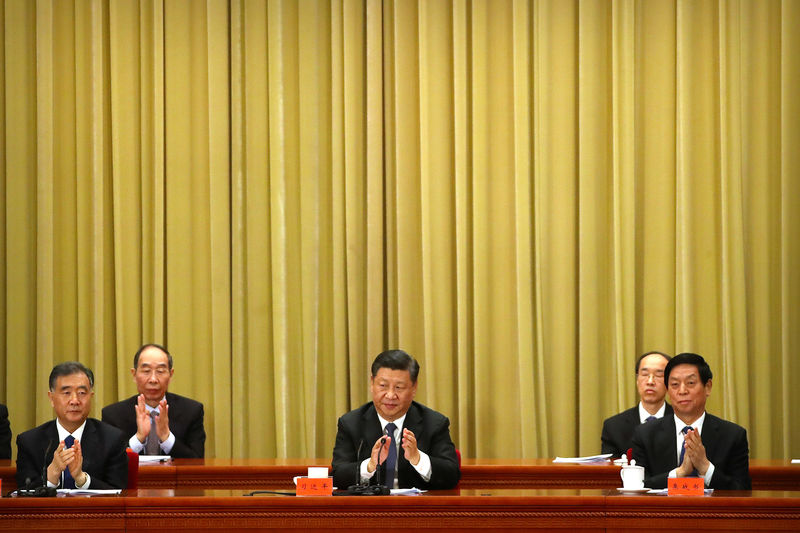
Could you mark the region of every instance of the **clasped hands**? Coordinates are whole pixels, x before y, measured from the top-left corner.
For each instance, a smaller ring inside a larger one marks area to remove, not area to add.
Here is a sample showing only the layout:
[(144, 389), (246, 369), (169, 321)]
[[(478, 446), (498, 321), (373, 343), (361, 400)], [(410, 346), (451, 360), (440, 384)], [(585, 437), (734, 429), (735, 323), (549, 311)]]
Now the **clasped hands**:
[(47, 466), (47, 480), (54, 485), (58, 485), (60, 480), (61, 474), (64, 470), (69, 469), (70, 474), (78, 487), (84, 485), (86, 481), (86, 475), (82, 470), (82, 452), (80, 442), (76, 440), (71, 448), (65, 448), (65, 442), (61, 441), (54, 453), (52, 462)]
[(676, 470), (677, 477), (686, 477), (691, 475), (695, 469), (701, 476), (705, 476), (710, 464), (706, 454), (705, 448), (702, 442), (700, 434), (694, 430), (689, 430), (684, 436), (684, 441), (685, 451), (683, 461)]
[[(418, 465), (420, 458), (420, 453), (417, 447), (416, 435), (410, 430), (405, 427), (402, 431), (401, 442), (401, 447), (403, 448), (405, 456), (412, 465)], [(379, 455), (384, 461), (387, 456), (390, 444), (392, 439), (386, 438), (382, 444), (381, 440), (385, 437), (380, 437), (373, 446), (370, 459), (367, 465), (367, 470), (370, 474), (376, 469), (378, 462)]]
[[(151, 418), (146, 407), (144, 395), (140, 394), (137, 399), (137, 405), (135, 406), (136, 414), (137, 430), (136, 437), (142, 443), (144, 443), (151, 430)], [(159, 413), (155, 416), (156, 426), (156, 431), (160, 442), (163, 443), (168, 439), (170, 434), (168, 412), (168, 405), (165, 398), (159, 402)]]

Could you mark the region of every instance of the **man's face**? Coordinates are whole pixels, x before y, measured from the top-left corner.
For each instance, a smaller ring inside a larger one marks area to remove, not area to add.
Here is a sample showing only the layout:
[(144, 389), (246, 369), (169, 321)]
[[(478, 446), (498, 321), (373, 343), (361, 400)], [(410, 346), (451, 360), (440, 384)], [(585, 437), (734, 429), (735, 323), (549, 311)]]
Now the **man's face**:
[(686, 423), (690, 423), (700, 417), (704, 411), (707, 398), (710, 394), (712, 383), (711, 378), (704, 386), (701, 380), (697, 366), (690, 364), (681, 364), (674, 367), (670, 373), (668, 380), (668, 391), (671, 404), (676, 415)]
[(379, 415), (387, 421), (393, 421), (405, 414), (409, 408), (415, 396), (417, 385), (411, 381), (410, 372), (406, 370), (393, 370), (385, 367), (379, 369), (375, 376), (371, 377), (371, 391), (374, 404)]
[(664, 382), (664, 370), (668, 360), (659, 354), (652, 354), (645, 357), (641, 360), (636, 380), (638, 393), (643, 403), (653, 405), (660, 405), (663, 401), (666, 394), (666, 386)]
[(136, 382), (138, 392), (144, 395), (146, 401), (149, 405), (154, 406), (162, 399), (167, 391), (174, 369), (170, 369), (167, 356), (164, 352), (155, 347), (147, 347), (139, 356), (137, 368), (131, 369), (131, 372)]
[(48, 391), (49, 399), (59, 421), (63, 427), (71, 432), (78, 428), (88, 416), (91, 408), (91, 402), (93, 395), (88, 376), (81, 372), (56, 378), (54, 390)]

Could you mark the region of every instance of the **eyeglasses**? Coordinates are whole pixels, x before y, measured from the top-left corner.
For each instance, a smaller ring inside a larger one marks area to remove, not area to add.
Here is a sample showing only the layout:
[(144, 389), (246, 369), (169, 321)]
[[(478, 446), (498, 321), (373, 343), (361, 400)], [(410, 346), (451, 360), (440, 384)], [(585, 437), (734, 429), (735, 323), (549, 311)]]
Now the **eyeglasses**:
[(636, 376), (640, 379), (646, 380), (652, 377), (657, 380), (663, 380), (664, 376), (664, 371), (657, 371), (653, 373), (646, 371), (640, 371)]

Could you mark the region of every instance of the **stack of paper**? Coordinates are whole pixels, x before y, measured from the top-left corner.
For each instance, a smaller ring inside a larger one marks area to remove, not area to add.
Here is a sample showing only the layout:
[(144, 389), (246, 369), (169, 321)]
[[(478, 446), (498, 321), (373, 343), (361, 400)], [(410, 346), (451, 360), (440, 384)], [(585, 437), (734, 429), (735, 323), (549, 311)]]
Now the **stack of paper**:
[(591, 456), (579, 457), (557, 457), (552, 461), (555, 463), (591, 463), (604, 462), (612, 456), (612, 454), (604, 454)]

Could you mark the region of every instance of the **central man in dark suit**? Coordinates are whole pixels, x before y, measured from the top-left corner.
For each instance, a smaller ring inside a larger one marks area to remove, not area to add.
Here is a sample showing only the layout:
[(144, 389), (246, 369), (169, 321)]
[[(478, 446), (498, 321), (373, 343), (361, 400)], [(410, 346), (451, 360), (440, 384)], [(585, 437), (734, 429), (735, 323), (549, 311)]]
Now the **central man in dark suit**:
[(645, 488), (665, 488), (669, 478), (702, 477), (707, 488), (732, 490), (751, 490), (751, 482), (749, 471), (749, 450), (746, 431), (743, 427), (707, 413), (704, 406), (712, 388), (712, 375), (710, 367), (699, 354), (683, 353), (672, 358), (666, 366), (664, 377), (674, 414), (638, 427), (633, 434), (633, 456), (637, 463), (645, 468)]
[(372, 365), (370, 383), (372, 401), (343, 415), (338, 422), (338, 431), (333, 452), (332, 469), (334, 485), (342, 489), (360, 482), (376, 484), (379, 477), (382, 484), (392, 488), (448, 489), (455, 487), (460, 478), (459, 460), (449, 433), (449, 419), (443, 415), (414, 401), (420, 364), (403, 350), (389, 350), (378, 355)]
[(670, 405), (665, 402), (666, 388), (664, 381), (664, 369), (671, 357), (663, 352), (652, 351), (642, 354), (636, 361), (635, 370), (637, 390), (640, 398), (638, 405), (606, 419), (603, 424), (601, 436), (601, 453), (605, 454), (610, 453), (615, 458), (619, 458), (632, 447), (631, 438), (636, 427), (644, 423), (672, 415), (673, 411)]
[(203, 422), (204, 412), (202, 403), (167, 391), (174, 373), (173, 358), (163, 346), (155, 344), (145, 344), (135, 354), (131, 373), (136, 383), (139, 394), (117, 403), (106, 406), (102, 411), (102, 420), (121, 429), (126, 435), (130, 435), (128, 446), (137, 453), (148, 455), (169, 455), (175, 458), (204, 458), (205, 435)]
[(124, 489), (127, 484), (128, 463), (123, 434), (120, 430), (93, 418), (88, 418), (92, 403), (94, 379), (92, 371), (78, 362), (65, 362), (55, 366), (50, 374), (48, 396), (57, 418), (17, 436), (18, 453), (16, 479), (19, 488), (36, 488), (44, 486), (75, 489)]

